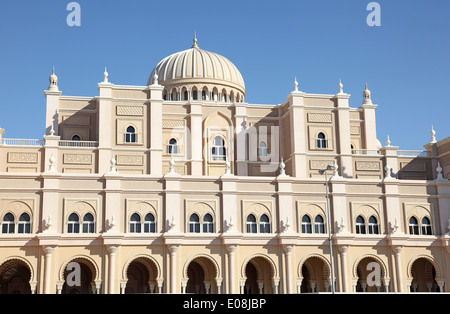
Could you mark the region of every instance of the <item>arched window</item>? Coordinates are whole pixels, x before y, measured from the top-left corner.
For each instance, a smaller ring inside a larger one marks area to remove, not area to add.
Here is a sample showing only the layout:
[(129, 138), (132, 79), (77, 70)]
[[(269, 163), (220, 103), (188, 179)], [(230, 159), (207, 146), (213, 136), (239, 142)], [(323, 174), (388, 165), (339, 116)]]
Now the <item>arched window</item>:
[(268, 152), (267, 145), (265, 141), (261, 141), (259, 142), (258, 151), (258, 156), (263, 157), (264, 157), (268, 156)]
[(72, 137), (72, 141), (81, 141), (81, 137), (79, 135), (75, 135)]
[(412, 235), (418, 235), (419, 233), (419, 228), (417, 219), (415, 217), (411, 217), (409, 220), (409, 233)]
[(257, 230), (256, 219), (254, 215), (250, 214), (247, 218), (246, 226), (247, 232), (248, 233), (257, 233)]
[(144, 233), (156, 233), (156, 224), (154, 215), (153, 215), (150, 213), (146, 215), (144, 223)]
[(173, 139), (170, 139), (168, 147), (168, 154), (178, 154), (178, 144), (176, 139), (172, 138)]
[(206, 100), (206, 92), (204, 89), (202, 92), (202, 100)]
[(317, 148), (324, 149), (328, 148), (327, 141), (326, 137), (324, 133), (320, 132), (317, 136)]
[(271, 231), (269, 220), (268, 216), (266, 215), (262, 215), (260, 219), (260, 233), (270, 233)]
[(206, 214), (203, 219), (203, 233), (214, 233), (214, 229), (213, 218), (210, 214)]
[(432, 230), (430, 220), (426, 217), (425, 216), (422, 220), (421, 228), (423, 236), (424, 235), (432, 235)]
[(226, 159), (226, 154), (225, 143), (223, 139), (219, 136), (216, 136), (213, 141), (212, 150), (212, 160), (215, 161), (225, 161)]
[(79, 216), (76, 214), (74, 213), (70, 215), (68, 221), (68, 227), (67, 232), (70, 233), (76, 234), (80, 233), (79, 222)]
[(365, 221), (363, 217), (362, 216), (358, 216), (356, 219), (356, 233), (359, 234), (366, 234), (366, 230)]
[(310, 234), (312, 233), (311, 220), (309, 216), (308, 215), (304, 215), (302, 218), (302, 233), (306, 234)]
[(141, 233), (141, 220), (140, 216), (136, 213), (131, 216), (129, 229), (130, 233)]
[(189, 225), (189, 232), (192, 233), (200, 233), (200, 222), (199, 217), (197, 214), (193, 214), (190, 216)]
[(88, 213), (83, 218), (83, 233), (95, 233), (95, 227), (94, 218), (92, 214)]
[(30, 217), (27, 213), (23, 213), (20, 217), (19, 219), (18, 228), (18, 233), (21, 234), (30, 234), (31, 232), (31, 221)]
[(2, 224), (2, 233), (4, 234), (8, 234), (15, 233), (15, 227), (14, 216), (10, 213), (9, 213), (4, 216)]
[(137, 137), (135, 128), (131, 126), (129, 126), (126, 131), (125, 138), (125, 142), (128, 143), (136, 143), (137, 141)]
[(379, 230), (378, 223), (376, 217), (372, 216), (369, 218), (368, 229), (368, 233), (371, 234), (379, 234)]
[(184, 91), (184, 100), (188, 100), (188, 91)]
[(321, 215), (317, 215), (315, 218), (314, 225), (314, 232), (318, 234), (324, 234), (325, 232), (325, 227), (324, 220)]
[(195, 90), (193, 92), (193, 100), (198, 100), (198, 92), (199, 91)]

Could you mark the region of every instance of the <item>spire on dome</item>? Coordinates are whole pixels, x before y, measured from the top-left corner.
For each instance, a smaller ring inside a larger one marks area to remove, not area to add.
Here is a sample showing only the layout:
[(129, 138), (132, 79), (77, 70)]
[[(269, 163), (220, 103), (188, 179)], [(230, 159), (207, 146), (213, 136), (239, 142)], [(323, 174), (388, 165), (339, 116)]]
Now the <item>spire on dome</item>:
[(431, 136), (431, 140), (430, 143), (435, 143), (437, 142), (436, 140), (436, 136), (435, 138), (436, 133), (433, 126), (432, 125), (431, 133), (430, 131)]
[(344, 93), (343, 90), (343, 85), (341, 79), (339, 81), (339, 86), (338, 84), (339, 90), (339, 94), (343, 94)]
[(107, 67), (105, 65), (105, 70), (103, 74), (104, 78), (103, 83), (109, 83), (108, 81), (108, 77), (109, 75), (107, 71)]
[(371, 93), (367, 86), (367, 82), (366, 81), (365, 88), (365, 89), (363, 93), (363, 104), (372, 104), (371, 95)]
[(198, 41), (196, 36), (196, 32), (195, 30), (194, 39), (193, 41), (194, 43), (192, 47), (193, 48), (199, 48), (198, 44), (197, 46), (197, 41)]
[(57, 82), (58, 84), (58, 78), (55, 73), (55, 68), (53, 65), (52, 73), (49, 78), (49, 82), (50, 84), (48, 90), (57, 91), (58, 91), (58, 87)]

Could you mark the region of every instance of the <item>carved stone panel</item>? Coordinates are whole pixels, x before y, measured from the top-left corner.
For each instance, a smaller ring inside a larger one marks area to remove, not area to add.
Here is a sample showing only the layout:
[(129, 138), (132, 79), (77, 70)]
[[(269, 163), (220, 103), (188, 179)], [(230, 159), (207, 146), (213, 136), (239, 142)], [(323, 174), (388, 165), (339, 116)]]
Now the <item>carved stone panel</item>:
[(9, 152), (8, 155), (8, 162), (11, 163), (20, 163), (33, 164), (37, 164), (38, 162), (38, 153), (31, 153), (13, 152)]
[(361, 171), (380, 171), (381, 169), (381, 165), (379, 161), (356, 161), (356, 170)]
[(64, 154), (63, 160), (64, 164), (74, 164), (91, 165), (92, 163), (92, 155), (90, 154)]

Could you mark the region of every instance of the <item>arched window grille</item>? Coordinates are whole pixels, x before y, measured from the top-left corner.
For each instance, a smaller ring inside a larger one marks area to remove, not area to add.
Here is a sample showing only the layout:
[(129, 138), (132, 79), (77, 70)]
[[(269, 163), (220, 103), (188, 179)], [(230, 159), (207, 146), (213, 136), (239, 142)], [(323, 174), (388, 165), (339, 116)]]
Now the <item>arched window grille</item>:
[(83, 218), (83, 233), (95, 233), (95, 227), (94, 218), (92, 214), (88, 213)]
[(189, 225), (189, 232), (192, 233), (200, 233), (200, 220), (198, 215), (197, 214), (193, 214), (190, 216)]
[(19, 219), (18, 228), (18, 233), (21, 234), (30, 234), (31, 232), (31, 221), (30, 217), (27, 213), (23, 213), (20, 217)]
[(246, 225), (246, 229), (247, 233), (257, 233), (257, 228), (256, 219), (254, 215), (250, 214), (249, 216), (248, 214)]
[(68, 221), (67, 232), (70, 233), (75, 234), (80, 233), (79, 222), (79, 216), (76, 214), (74, 213), (70, 215)]
[(363, 217), (362, 216), (358, 216), (356, 219), (356, 233), (359, 234), (366, 234), (366, 230), (365, 221)]
[(150, 213), (145, 216), (144, 227), (144, 233), (156, 233), (156, 225), (155, 218), (153, 214)]
[(206, 214), (203, 219), (203, 233), (214, 233), (214, 229), (213, 218), (210, 214)]
[(260, 224), (259, 222), (260, 229), (260, 233), (270, 233), (271, 231), (269, 219), (267, 215), (262, 215), (260, 219)]
[(322, 132), (320, 132), (317, 136), (317, 148), (324, 149), (328, 148), (327, 141), (325, 134)]
[(136, 213), (131, 216), (130, 221), (129, 229), (130, 233), (141, 233), (141, 220), (140, 216)]
[(304, 215), (302, 218), (302, 233), (306, 234), (310, 234), (312, 233), (311, 220), (309, 216), (308, 215)]
[(10, 234), (15, 232), (15, 220), (14, 216), (10, 213), (9, 213), (5, 215), (2, 222), (2, 233), (5, 234)]
[(325, 232), (325, 226), (323, 217), (321, 215), (317, 215), (315, 218), (314, 225), (314, 232), (318, 234), (324, 234)]
[(137, 136), (135, 128), (131, 126), (129, 126), (126, 131), (125, 138), (125, 142), (128, 143), (136, 143), (137, 141)]

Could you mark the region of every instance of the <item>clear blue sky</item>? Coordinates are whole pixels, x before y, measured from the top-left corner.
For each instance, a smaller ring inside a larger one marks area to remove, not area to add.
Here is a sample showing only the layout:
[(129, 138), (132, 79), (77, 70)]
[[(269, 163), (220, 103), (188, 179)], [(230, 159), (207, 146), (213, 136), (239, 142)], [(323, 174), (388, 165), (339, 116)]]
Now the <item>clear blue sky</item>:
[(59, 80), (59, 87), (65, 96), (98, 96), (97, 83), (101, 81), (104, 65), (108, 67), (111, 83), (128, 85), (145, 85), (152, 70), (161, 59), (173, 53), (190, 48), (196, 29), (200, 48), (221, 54), (231, 60), (241, 72), (246, 83), (247, 103), (276, 104), (282, 103), (293, 88), (293, 80), (296, 75), (302, 91), (309, 93), (336, 94), (340, 77), (344, 85), (344, 91), (352, 95), (350, 102), (351, 107), (359, 107), (362, 102), (362, 91), (367, 80), (374, 104), (378, 104), (377, 113), (378, 139), (384, 144), (389, 133), (393, 145), (406, 149), (419, 149), (430, 140), (430, 130), (433, 123), (438, 141), (450, 135), (450, 0), (386, 0), (378, 1), (381, 7), (381, 27), (369, 27), (366, 22), (368, 0), (260, 1), (249, 0), (229, 1), (159, 1), (139, 0), (117, 1), (79, 0), (81, 7), (81, 27), (70, 27), (66, 24), (68, 0), (18, 0), (3, 1), (0, 7), (0, 127), (6, 129), (6, 138), (42, 138), (45, 126), (45, 98), (43, 92), (48, 86), (48, 78), (54, 64)]

